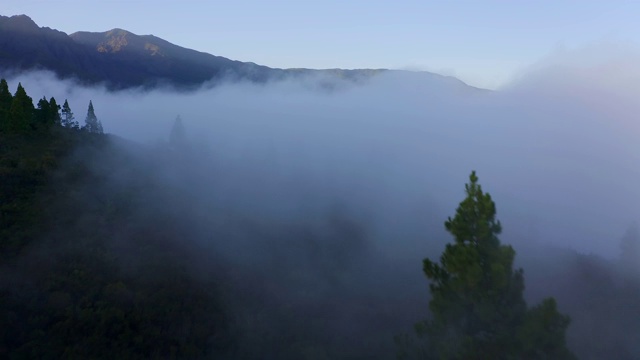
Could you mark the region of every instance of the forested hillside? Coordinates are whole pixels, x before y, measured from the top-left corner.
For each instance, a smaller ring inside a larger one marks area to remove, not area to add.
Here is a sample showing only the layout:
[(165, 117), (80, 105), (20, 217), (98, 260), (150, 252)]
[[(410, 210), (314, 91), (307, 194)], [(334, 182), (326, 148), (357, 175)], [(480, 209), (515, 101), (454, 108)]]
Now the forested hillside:
[[(32, 112), (27, 102), (17, 103), (26, 94), (20, 86), (8, 113), (3, 107), (0, 140), (0, 289), (1, 326), (0, 353), (3, 358), (197, 358), (229, 347), (228, 324), (220, 304), (218, 289), (211, 278), (197, 279), (185, 274), (190, 263), (189, 249), (172, 242), (178, 235), (166, 222), (161, 229), (154, 226), (137, 226), (135, 219), (130, 218), (134, 206), (143, 204), (131, 204), (129, 195), (135, 192), (143, 199), (148, 180), (141, 169), (135, 169), (127, 154), (110, 152), (111, 157), (105, 157), (105, 151), (115, 139), (92, 130), (97, 121), (91, 105), (85, 126), (79, 129), (73, 122), (64, 126), (54, 100), (41, 100)], [(107, 171), (130, 172), (131, 181), (106, 191), (106, 173), (91, 168), (97, 164)], [(124, 227), (131, 229), (131, 237), (118, 240), (117, 233)], [(35, 116), (17, 118), (21, 106), (29, 110)], [(0, 90), (5, 97), (6, 81)]]

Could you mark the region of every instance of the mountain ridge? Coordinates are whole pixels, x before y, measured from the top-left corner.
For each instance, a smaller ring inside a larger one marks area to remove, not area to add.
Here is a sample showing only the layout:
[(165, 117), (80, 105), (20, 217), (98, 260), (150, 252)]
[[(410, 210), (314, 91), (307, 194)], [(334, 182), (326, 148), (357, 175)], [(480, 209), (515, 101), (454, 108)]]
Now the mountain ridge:
[(141, 88), (150, 89), (163, 85), (168, 85), (181, 90), (195, 89), (204, 86), (214, 86), (223, 82), (244, 80), (256, 83), (308, 76), (326, 75), (330, 80), (360, 82), (382, 73), (412, 73), (425, 78), (429, 81), (440, 82), (442, 86), (453, 86), (464, 91), (485, 90), (470, 86), (454, 77), (427, 72), (411, 72), (400, 70), (378, 69), (343, 69), (273, 68), (251, 62), (244, 62), (183, 47), (153, 35), (138, 35), (122, 28), (116, 28), (103, 32), (78, 31), (70, 34), (46, 27), (39, 27), (28, 15), (0, 16), (0, 69), (16, 71), (41, 70), (53, 71), (61, 79), (73, 78), (86, 85), (104, 84), (110, 90), (120, 90), (130, 88)]

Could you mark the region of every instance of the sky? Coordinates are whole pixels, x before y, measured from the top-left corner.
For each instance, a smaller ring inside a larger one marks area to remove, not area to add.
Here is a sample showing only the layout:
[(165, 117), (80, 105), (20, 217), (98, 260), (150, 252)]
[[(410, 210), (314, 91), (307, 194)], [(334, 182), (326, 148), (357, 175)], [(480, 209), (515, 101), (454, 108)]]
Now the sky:
[(234, 1), (90, 0), (3, 0), (0, 14), (7, 16), (25, 13), (40, 25), (71, 33), (78, 31), (105, 31), (115, 28), (122, 28), (137, 34), (153, 34), (178, 45), (241, 61), (249, 61), (273, 67), (340, 68), (387, 68), (431, 71), (457, 77), (474, 86), (497, 89), (541, 59), (561, 49), (579, 47), (606, 40), (640, 42), (640, 26), (637, 20), (640, 13), (640, 1), (499, 1), (495, 0), (423, 1), (366, 1), (360, 0), (286, 1), (238, 0)]

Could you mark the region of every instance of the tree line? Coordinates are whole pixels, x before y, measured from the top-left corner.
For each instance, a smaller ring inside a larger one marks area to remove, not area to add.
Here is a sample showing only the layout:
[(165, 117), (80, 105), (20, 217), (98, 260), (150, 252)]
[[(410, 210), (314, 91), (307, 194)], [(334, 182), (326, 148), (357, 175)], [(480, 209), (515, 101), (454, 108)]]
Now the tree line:
[(48, 131), (53, 127), (62, 127), (100, 134), (104, 133), (101, 121), (96, 116), (92, 101), (89, 102), (87, 113), (85, 118), (84, 125), (80, 126), (73, 113), (67, 99), (65, 99), (64, 103), (61, 107), (53, 96), (48, 101), (45, 96), (34, 105), (33, 99), (29, 96), (21, 83), (18, 84), (17, 89), (14, 94), (11, 94), (7, 81), (1, 78), (0, 83), (0, 132), (10, 134), (23, 134), (27, 133)]

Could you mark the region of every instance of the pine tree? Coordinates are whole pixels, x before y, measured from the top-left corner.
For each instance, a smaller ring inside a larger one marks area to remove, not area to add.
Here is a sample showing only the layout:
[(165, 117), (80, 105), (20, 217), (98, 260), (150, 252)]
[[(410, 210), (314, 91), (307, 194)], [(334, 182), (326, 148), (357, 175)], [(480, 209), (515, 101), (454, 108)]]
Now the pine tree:
[(61, 107), (57, 103), (54, 97), (51, 97), (51, 98), (49, 102), (49, 107), (50, 111), (49, 118), (50, 123), (54, 125), (61, 125), (61, 122), (62, 118), (60, 113)]
[(9, 118), (9, 113), (11, 106), (13, 97), (9, 90), (7, 82), (5, 79), (1, 79), (0, 82), (0, 132), (4, 131), (8, 128)]
[(40, 129), (45, 129), (49, 127), (49, 121), (51, 113), (50, 105), (48, 100), (44, 97), (37, 102), (37, 108), (35, 112), (35, 121), (34, 126)]
[(85, 120), (85, 124), (84, 129), (91, 133), (95, 133), (102, 134), (103, 132), (103, 128), (101, 122), (97, 118), (95, 114), (93, 105), (91, 100), (90, 102)]
[(13, 97), (9, 113), (8, 130), (14, 132), (29, 132), (32, 128), (34, 113), (34, 107), (32, 98), (28, 96), (25, 90), (19, 82), (15, 95)]
[(564, 332), (569, 323), (569, 318), (558, 313), (554, 299), (547, 299), (541, 305), (528, 310), (523, 296), (524, 284), (523, 269), (513, 270), (515, 251), (511, 246), (501, 244), (498, 236), (503, 228), (496, 218), (496, 206), (489, 194), (483, 192), (474, 170), (470, 176), (470, 182), (465, 187), (467, 196), (459, 205), (453, 218), (449, 217), (445, 224), (446, 230), (453, 235), (455, 242), (447, 245), (439, 264), (428, 259), (423, 261), (423, 269), (430, 282), (431, 300), (429, 306), (434, 318), (417, 325), (419, 334), (425, 335), (433, 352), (441, 359), (452, 359), (573, 358), (565, 346)]
[(61, 118), (60, 111), (60, 106), (58, 105), (53, 97), (49, 101), (44, 97), (40, 99), (37, 105), (37, 109), (35, 115), (35, 127), (39, 129), (44, 130), (48, 129), (56, 125), (60, 125)]
[(62, 108), (62, 113), (61, 122), (62, 126), (70, 128), (74, 128), (78, 129), (79, 125), (77, 121), (75, 121), (75, 118), (73, 113), (71, 110), (67, 99), (66, 98)]

